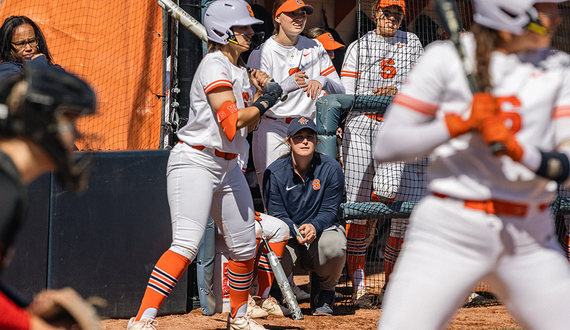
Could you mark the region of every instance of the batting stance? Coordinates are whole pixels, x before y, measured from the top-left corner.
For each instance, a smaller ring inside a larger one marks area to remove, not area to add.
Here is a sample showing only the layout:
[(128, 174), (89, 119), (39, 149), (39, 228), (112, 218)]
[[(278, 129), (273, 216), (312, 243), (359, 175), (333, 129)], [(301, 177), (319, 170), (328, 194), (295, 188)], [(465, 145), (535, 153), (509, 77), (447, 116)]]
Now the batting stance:
[[(443, 329), (478, 281), (485, 281), (524, 329), (568, 329), (570, 325), (570, 267), (556, 240), (549, 204), (556, 196), (557, 182), (569, 185), (570, 118), (570, 55), (550, 49), (551, 40), (561, 21), (556, 3), (533, 0), (476, 0), (473, 31), (461, 37), (468, 67), (476, 68), (476, 80), (485, 91), (472, 95), (462, 62), (451, 42), (436, 42), (412, 72), (405, 86), (389, 107), (384, 126), (378, 133), (373, 153), (378, 161), (404, 161), (430, 154), (432, 163), (428, 169), (428, 190), (432, 193), (423, 198), (413, 210), (403, 250), (386, 291), (379, 329)], [(506, 155), (493, 155), (488, 145), (498, 141), (506, 146)]]
[[(415, 34), (399, 30), (405, 14), (405, 2), (401, 0), (376, 0), (374, 7), (376, 29), (369, 32), (360, 39), (349, 45), (341, 71), (341, 80), (348, 94), (369, 95), (396, 95), (409, 73), (423, 53), (422, 45)], [(381, 115), (356, 112), (348, 114), (344, 131), (342, 152), (345, 171), (347, 203), (376, 201), (385, 202), (393, 201), (400, 186), (400, 178), (405, 165), (401, 162), (380, 164), (375, 167), (371, 148), (374, 137), (383, 120)], [(348, 264), (353, 286), (353, 303), (359, 306), (365, 306), (370, 304), (365, 281), (366, 227), (368, 221), (369, 228), (374, 229), (377, 220), (356, 220), (347, 220)], [(407, 219), (392, 219), (390, 235), (387, 244), (384, 260), (386, 284), (402, 245)]]
[[(85, 82), (74, 76), (61, 70), (46, 66), (42, 67), (34, 63), (28, 63), (23, 66), (24, 75), (19, 73), (2, 81), (0, 87), (0, 260), (2, 267), (10, 263), (7, 257), (18, 231), (23, 223), (26, 210), (27, 196), (26, 185), (45, 172), (55, 170), (62, 184), (68, 189), (78, 191), (84, 188), (87, 180), (84, 164), (76, 164), (71, 155), (75, 148), (74, 143), (77, 136), (75, 121), (80, 117), (94, 113), (96, 101), (94, 92)], [(20, 302), (10, 299), (1, 287), (0, 294), (0, 329), (29, 330), (53, 330), (61, 328), (49, 324)], [(47, 303), (49, 297), (42, 293), (43, 300)], [(83, 315), (82, 319), (86, 319), (89, 315)], [(41, 307), (36, 302), (34, 307)]]
[[(297, 239), (290, 239), (282, 260), (283, 269), (287, 275), (298, 268), (313, 271), (319, 277), (321, 288), (318, 301), (313, 315), (332, 315), (335, 295), (335, 287), (338, 282), (345, 262), (346, 238), (342, 227), (337, 220), (337, 214), (342, 198), (344, 183), (342, 169), (338, 161), (314, 151), (317, 141), (317, 127), (309, 117), (298, 117), (291, 122), (288, 128), (286, 142), (291, 149), (289, 153), (272, 163), (267, 169), (264, 176), (264, 203), (269, 215), (279, 218), (289, 226), (291, 236)], [(295, 233), (297, 225), (299, 234)]]
[[(236, 158), (243, 150), (248, 126), (256, 123), (261, 115), (274, 104), (281, 93), (281, 88), (264, 73), (254, 69), (250, 77), (240, 58), (241, 53), (249, 49), (254, 32), (250, 25), (263, 23), (254, 17), (251, 7), (244, 0), (219, 0), (212, 3), (206, 11), (204, 20), (208, 35), (208, 53), (197, 68), (190, 92), (191, 105), (188, 123), (178, 134), (180, 141), (171, 151), (167, 167), (167, 190), (173, 230), (173, 241), (171, 247), (159, 259), (151, 274), (138, 314), (129, 321), (128, 329), (152, 329), (158, 310), (195, 256), (204, 234), (209, 214), (222, 232), (230, 252), (228, 271), (231, 311), (228, 317), (228, 329), (264, 329), (246, 315), (249, 290), (251, 286), (256, 246), (253, 203), (248, 185)], [(257, 89), (256, 95), (252, 95), (252, 85)]]

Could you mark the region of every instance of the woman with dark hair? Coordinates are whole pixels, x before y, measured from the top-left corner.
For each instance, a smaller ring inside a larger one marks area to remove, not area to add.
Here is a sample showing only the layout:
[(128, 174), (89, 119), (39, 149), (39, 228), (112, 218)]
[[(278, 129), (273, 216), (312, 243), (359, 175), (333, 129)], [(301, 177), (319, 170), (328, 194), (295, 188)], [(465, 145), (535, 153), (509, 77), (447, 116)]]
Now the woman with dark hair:
[(61, 69), (61, 66), (52, 63), (51, 55), (48, 49), (45, 37), (38, 25), (29, 18), (25, 16), (11, 16), (5, 20), (0, 29), (0, 61), (0, 81), (13, 74), (23, 73), (23, 64), (27, 61), (33, 61), (40, 64), (51, 65)]

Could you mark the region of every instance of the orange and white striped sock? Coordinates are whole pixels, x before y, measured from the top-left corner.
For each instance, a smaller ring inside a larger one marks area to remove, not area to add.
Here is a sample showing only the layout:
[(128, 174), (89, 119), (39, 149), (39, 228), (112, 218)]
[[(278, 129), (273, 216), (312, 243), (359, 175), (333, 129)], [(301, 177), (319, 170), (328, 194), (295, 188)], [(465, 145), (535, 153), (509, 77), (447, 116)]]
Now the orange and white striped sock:
[(148, 318), (155, 319), (160, 307), (173, 289), (191, 261), (187, 258), (168, 249), (161, 257), (156, 264), (151, 274), (140, 308), (136, 317), (136, 322), (143, 318)]
[(384, 260), (385, 282), (385, 286), (389, 282), (389, 278), (393, 270), (395, 264), (399, 255), (404, 239), (402, 238), (398, 238), (391, 236), (389, 236), (386, 246), (384, 254)]
[[(258, 295), (262, 298), (267, 298), (274, 278), (274, 274), (269, 263), (267, 256), (268, 252), (264, 244), (259, 259), (257, 271), (258, 287)], [(288, 240), (280, 242), (269, 242), (269, 245), (278, 258), (281, 259), (285, 251)]]
[(349, 270), (351, 276), (353, 287), (353, 291), (356, 292), (357, 290), (365, 288), (365, 275), (364, 271), (366, 251), (365, 230), (366, 226), (362, 224), (353, 224), (346, 224), (347, 246), (347, 258)]
[(255, 258), (245, 261), (235, 261), (230, 259), (228, 263), (228, 279), (231, 313), (232, 318), (245, 316), (247, 311), (247, 305), (249, 293), (253, 279), (253, 271)]

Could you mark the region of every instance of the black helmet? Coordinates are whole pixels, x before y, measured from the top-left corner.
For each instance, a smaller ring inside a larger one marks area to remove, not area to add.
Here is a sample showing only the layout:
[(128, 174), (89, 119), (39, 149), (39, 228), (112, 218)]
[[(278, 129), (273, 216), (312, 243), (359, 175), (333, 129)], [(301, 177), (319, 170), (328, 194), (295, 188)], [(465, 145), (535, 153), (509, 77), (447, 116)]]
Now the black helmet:
[(64, 135), (72, 133), (73, 141), (77, 135), (74, 123), (76, 118), (94, 113), (96, 106), (96, 98), (92, 89), (81, 79), (60, 69), (49, 66), (39, 66), (30, 61), (24, 65), (24, 75), (16, 75), (0, 83), (0, 137), (25, 136), (44, 150), (51, 158), (57, 167), (56, 171), (62, 183), (67, 189), (78, 191), (85, 187), (87, 175), (86, 167), (87, 160), (83, 159), (76, 163), (72, 157), (69, 142), (64, 142)]

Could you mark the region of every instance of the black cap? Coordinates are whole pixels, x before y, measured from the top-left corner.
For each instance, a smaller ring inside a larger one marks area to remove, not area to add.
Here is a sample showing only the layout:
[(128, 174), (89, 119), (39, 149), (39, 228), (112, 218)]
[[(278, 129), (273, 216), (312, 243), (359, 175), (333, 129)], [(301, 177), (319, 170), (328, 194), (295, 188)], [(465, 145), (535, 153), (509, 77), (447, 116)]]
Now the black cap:
[(292, 136), (296, 134), (301, 130), (306, 128), (310, 129), (316, 133), (317, 133), (317, 128), (313, 120), (307, 117), (302, 116), (294, 119), (290, 122), (287, 132), (287, 136)]

